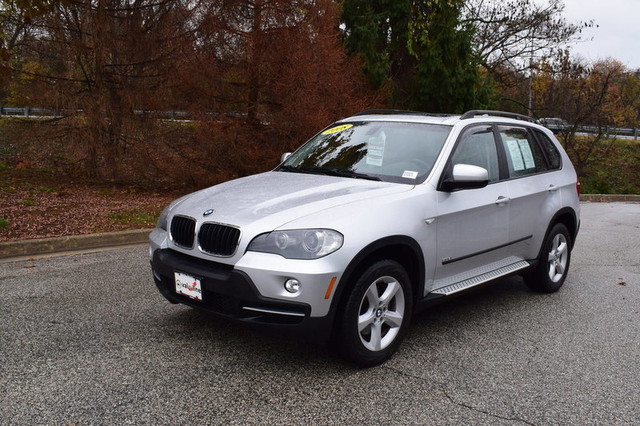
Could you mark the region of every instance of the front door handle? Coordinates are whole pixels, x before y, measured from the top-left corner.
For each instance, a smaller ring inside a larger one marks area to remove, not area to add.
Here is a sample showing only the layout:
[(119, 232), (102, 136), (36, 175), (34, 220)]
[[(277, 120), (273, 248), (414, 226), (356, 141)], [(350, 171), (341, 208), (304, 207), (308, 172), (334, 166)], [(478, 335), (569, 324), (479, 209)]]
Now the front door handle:
[(500, 206), (508, 204), (510, 201), (510, 197), (500, 196), (496, 199), (495, 203), (496, 205), (500, 205)]

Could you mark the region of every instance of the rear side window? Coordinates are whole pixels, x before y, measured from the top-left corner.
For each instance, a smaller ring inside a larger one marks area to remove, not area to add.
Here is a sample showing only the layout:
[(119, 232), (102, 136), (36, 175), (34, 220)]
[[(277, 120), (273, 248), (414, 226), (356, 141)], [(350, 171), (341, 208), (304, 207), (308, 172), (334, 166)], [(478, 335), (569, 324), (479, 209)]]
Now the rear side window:
[(535, 134), (540, 142), (549, 162), (550, 169), (560, 169), (561, 165), (561, 157), (559, 152), (557, 148), (553, 142), (549, 138), (549, 137), (542, 132), (535, 130)]
[(530, 175), (548, 170), (547, 164), (543, 153), (540, 147), (531, 134), (524, 128), (515, 127), (499, 126), (498, 131), (507, 159), (509, 175), (510, 178)]

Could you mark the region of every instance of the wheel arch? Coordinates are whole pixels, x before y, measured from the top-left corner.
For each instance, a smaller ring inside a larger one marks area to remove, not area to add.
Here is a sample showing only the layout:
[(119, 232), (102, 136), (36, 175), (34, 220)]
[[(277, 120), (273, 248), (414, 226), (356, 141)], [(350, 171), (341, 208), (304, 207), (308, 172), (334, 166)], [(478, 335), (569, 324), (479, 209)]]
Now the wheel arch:
[(557, 223), (561, 223), (565, 225), (570, 235), (569, 241), (570, 249), (573, 249), (579, 228), (579, 222), (575, 210), (569, 207), (565, 207), (554, 214), (548, 224), (536, 258), (532, 260), (532, 265), (536, 265), (542, 255), (544, 248), (544, 244), (547, 239), (550, 232)]
[(333, 298), (330, 311), (335, 315), (339, 310), (346, 299), (345, 295), (352, 287), (356, 276), (378, 260), (387, 259), (394, 260), (403, 266), (410, 278), (413, 292), (413, 304), (424, 291), (425, 269), (423, 252), (416, 240), (408, 236), (396, 235), (383, 238), (372, 243), (363, 248), (351, 261), (342, 275)]
[(579, 228), (579, 224), (575, 210), (569, 207), (565, 207), (557, 212), (550, 221), (545, 233), (545, 241), (552, 227), (558, 223), (563, 223), (567, 228), (570, 234), (570, 245), (571, 249), (573, 249)]

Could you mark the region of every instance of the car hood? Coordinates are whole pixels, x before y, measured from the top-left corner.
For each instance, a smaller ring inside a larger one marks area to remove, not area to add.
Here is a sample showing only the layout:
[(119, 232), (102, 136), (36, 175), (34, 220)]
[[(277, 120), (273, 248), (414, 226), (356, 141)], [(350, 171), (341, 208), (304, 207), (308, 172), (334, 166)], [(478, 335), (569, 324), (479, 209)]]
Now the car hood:
[[(237, 226), (242, 228), (249, 225), (259, 225), (260, 232), (266, 232), (284, 226), (289, 222), (320, 211), (367, 199), (408, 191), (412, 189), (412, 185), (381, 182), (367, 180), (285, 172), (268, 172), (234, 180), (202, 190), (185, 197), (172, 208), (171, 215), (179, 214), (193, 217), (200, 221), (217, 222)], [(214, 212), (204, 217), (204, 212), (210, 209)]]

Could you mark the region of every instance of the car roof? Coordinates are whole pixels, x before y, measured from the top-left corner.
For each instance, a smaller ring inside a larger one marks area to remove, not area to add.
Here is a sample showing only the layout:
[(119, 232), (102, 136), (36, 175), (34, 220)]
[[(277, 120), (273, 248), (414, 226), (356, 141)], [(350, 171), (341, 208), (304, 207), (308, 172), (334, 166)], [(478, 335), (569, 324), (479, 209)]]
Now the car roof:
[(368, 121), (405, 122), (409, 122), (431, 124), (446, 124), (451, 125), (458, 121), (460, 116), (438, 116), (432, 115), (402, 114), (369, 114), (359, 115), (359, 114), (339, 121), (343, 122)]
[(515, 113), (501, 111), (485, 110), (472, 110), (468, 111), (463, 114), (437, 114), (414, 111), (394, 110), (366, 110), (344, 119), (340, 122), (371, 121), (412, 122), (416, 123), (433, 124), (453, 125), (464, 120), (473, 120), (477, 122), (485, 122), (487, 121), (509, 123), (521, 123), (524, 121), (534, 125), (536, 120), (531, 117)]

